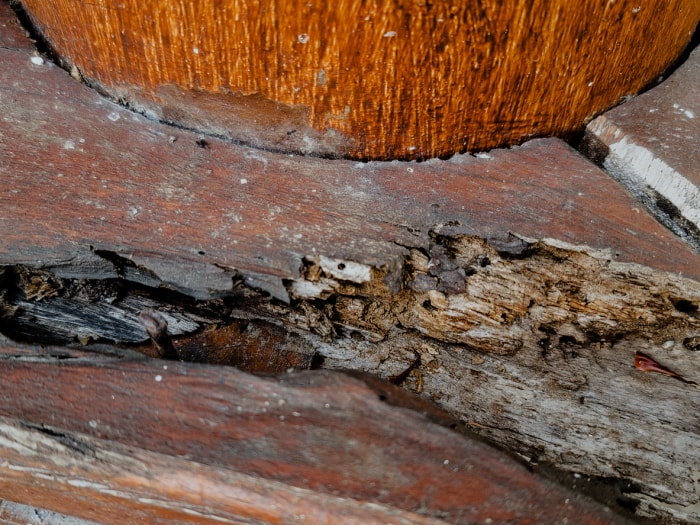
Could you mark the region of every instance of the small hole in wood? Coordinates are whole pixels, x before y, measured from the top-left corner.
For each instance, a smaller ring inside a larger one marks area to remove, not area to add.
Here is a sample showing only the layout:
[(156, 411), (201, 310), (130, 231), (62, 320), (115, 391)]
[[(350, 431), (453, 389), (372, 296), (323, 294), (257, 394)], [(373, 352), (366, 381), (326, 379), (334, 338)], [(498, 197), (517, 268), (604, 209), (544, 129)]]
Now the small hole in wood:
[(685, 299), (673, 299), (672, 297), (671, 301), (675, 309), (680, 312), (688, 314), (694, 314), (698, 312), (698, 306), (690, 301)]
[(482, 255), (480, 255), (477, 259), (478, 264), (483, 268), (491, 264), (489, 257)]
[(337, 265), (337, 269), (342, 271), (343, 270), (346, 268), (346, 265), (342, 262)]

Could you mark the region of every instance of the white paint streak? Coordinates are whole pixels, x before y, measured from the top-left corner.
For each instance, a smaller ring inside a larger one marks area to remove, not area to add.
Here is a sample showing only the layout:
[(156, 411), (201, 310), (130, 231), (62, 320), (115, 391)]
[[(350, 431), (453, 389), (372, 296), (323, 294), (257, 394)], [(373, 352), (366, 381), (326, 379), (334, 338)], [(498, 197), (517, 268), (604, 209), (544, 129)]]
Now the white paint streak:
[(700, 228), (700, 189), (647, 149), (639, 145), (628, 142), (627, 137), (623, 137), (620, 141), (609, 145), (610, 152), (604, 163), (604, 167), (612, 173), (644, 183), (674, 204), (685, 218)]
[(321, 267), (325, 273), (337, 279), (360, 283), (368, 282), (371, 278), (371, 270), (370, 266), (355, 262), (331, 258), (321, 255), (319, 261)]

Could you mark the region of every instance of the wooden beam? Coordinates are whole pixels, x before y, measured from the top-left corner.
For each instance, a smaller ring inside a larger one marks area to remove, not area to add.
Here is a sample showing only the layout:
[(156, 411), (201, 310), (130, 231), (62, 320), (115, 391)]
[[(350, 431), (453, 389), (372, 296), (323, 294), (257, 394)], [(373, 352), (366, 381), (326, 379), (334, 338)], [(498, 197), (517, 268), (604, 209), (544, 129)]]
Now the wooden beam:
[(0, 494), (17, 501), (39, 505), (107, 524), (129, 521), (205, 523), (259, 520), (268, 524), (295, 520), (375, 523), (471, 523), (484, 520), (525, 522), (567, 519), (582, 523), (609, 523), (613, 516), (536, 477), (512, 459), (477, 440), (460, 435), (431, 421), (450, 422), (449, 416), (392, 385), (331, 372), (291, 373), (277, 379), (251, 376), (231, 368), (137, 359), (100, 357), (73, 350), (1, 347), (0, 388), (5, 393), (0, 414)]
[(697, 519), (696, 474), (700, 461), (693, 446), (699, 430), (690, 423), (699, 407), (694, 385), (634, 368), (635, 352), (640, 350), (688, 381), (697, 381), (700, 258), (695, 252), (654, 221), (618, 184), (559, 140), (536, 140), (518, 148), (421, 163), (361, 163), (286, 156), (247, 148), (153, 122), (106, 101), (49, 62), (39, 62), (5, 8), (1, 36), (0, 101), (0, 175), (7, 191), (0, 192), (0, 309), (2, 333), (20, 339), (40, 333), (52, 342), (149, 344), (138, 314), (147, 307), (166, 316), (174, 348), (182, 359), (251, 366), (270, 371), (316, 366), (365, 370), (400, 383), (438, 403), (474, 430), (523, 456), (534, 469), (548, 462), (569, 472), (576, 488), (606, 482), (606, 497), (624, 502), (639, 515), (690, 522)]

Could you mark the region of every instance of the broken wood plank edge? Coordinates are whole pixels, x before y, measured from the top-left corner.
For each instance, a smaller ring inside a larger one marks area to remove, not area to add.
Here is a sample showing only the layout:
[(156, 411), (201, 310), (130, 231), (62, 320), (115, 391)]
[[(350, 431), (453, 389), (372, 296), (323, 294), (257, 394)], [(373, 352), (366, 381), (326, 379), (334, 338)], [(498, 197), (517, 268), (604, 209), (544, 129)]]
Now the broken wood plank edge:
[[(189, 460), (324, 493), (364, 501), (370, 501), (455, 522), (472, 522), (479, 516), (523, 521), (535, 515), (544, 520), (566, 517), (599, 523), (598, 507), (530, 474), (520, 463), (477, 440), (471, 439), (429, 422), (421, 408), (427, 404), (391, 385), (380, 387), (381, 394), (356, 377), (325, 371), (288, 374), (276, 379), (254, 377), (229, 368), (148, 360), (137, 362), (106, 360), (102, 363), (80, 359), (55, 361), (3, 360), (2, 388), (12, 385), (16, 392), (27, 386), (34, 392), (5, 400), (1, 414), (21, 416), (23, 426), (39, 430), (82, 455), (89, 455), (85, 446), (71, 437), (75, 432)], [(386, 404), (392, 398), (407, 401), (406, 408)], [(63, 398), (63, 404), (50, 403), (52, 398)], [(139, 410), (134, 411), (133, 398), (139, 399)], [(71, 457), (58, 466), (72, 466)], [(548, 504), (531, 504), (531, 498)]]
[[(460, 386), (467, 362), (455, 355), (478, 356), (478, 351), (503, 354), (493, 373), (501, 375), (522, 356), (536, 355), (541, 367), (550, 359), (549, 349), (559, 347), (573, 355), (591, 346), (623, 348), (629, 343), (654, 354), (671, 340), (675, 355), (685, 354), (685, 368), (679, 370), (691, 380), (698, 380), (693, 363), (698, 344), (698, 306), (700, 302), (700, 283), (629, 263), (613, 263), (605, 254), (552, 241), (524, 240), (519, 253), (500, 253), (481, 238), (462, 234), (455, 224), (436, 228), (431, 234), (432, 244), (427, 250), (410, 249), (403, 264), (399, 290), (393, 293), (387, 285), (383, 269), (335, 259), (305, 258), (299, 281), (282, 280), (290, 299), (289, 304), (239, 284), (226, 309), (222, 309), (222, 289), (209, 301), (179, 301), (197, 305), (194, 309), (174, 303), (172, 291), (147, 267), (132, 267), (132, 274), (89, 281), (83, 267), (80, 279), (59, 278), (49, 268), (39, 269), (16, 265), (3, 268), (3, 304), (6, 321), (21, 311), (32, 312), (33, 305), (51, 305), (56, 298), (69, 300), (53, 304), (58, 309), (46, 319), (58, 319), (61, 308), (72, 314), (89, 311), (90, 302), (74, 291), (79, 279), (84, 290), (98, 289), (91, 301), (104, 302), (137, 325), (138, 310), (119, 310), (129, 299), (144, 293), (173, 320), (185, 318), (196, 325), (195, 335), (206, 334), (206, 327), (247, 322), (259, 339), (270, 336), (276, 327), (283, 329), (272, 338), (272, 346), (305, 355), (308, 363), (312, 355), (321, 355), (325, 367), (363, 369), (387, 378), (401, 376), (420, 357), (420, 365), (405, 378), (408, 387), (433, 399), (464, 422), (474, 420), (463, 400), (444, 398), (445, 393)], [(657, 516), (664, 511), (663, 498), (693, 499), (692, 482), (669, 475), (662, 481), (646, 478), (643, 473), (625, 474), (640, 491), (635, 501), (654, 496)], [(494, 311), (497, 321), (490, 326), (504, 325), (479, 344), (458, 337), (468, 334), (468, 323), (462, 331), (440, 327), (470, 322), (479, 327), (493, 318), (478, 312)], [(486, 436), (526, 458), (532, 456), (532, 443), (524, 446), (489, 429)], [(605, 467), (578, 462), (557, 464), (592, 477), (611, 477)], [(150, 286), (123, 286), (115, 296), (105, 282), (120, 282), (150, 272)], [(217, 362), (217, 345), (204, 348), (196, 342), (194, 360)], [(579, 369), (569, 379), (561, 378), (565, 389), (580, 389)], [(89, 319), (79, 319), (72, 329), (91, 330)], [(534, 463), (546, 461), (547, 454), (536, 453)], [(571, 400), (578, 406), (566, 410), (581, 410), (576, 394)], [(473, 428), (492, 424), (481, 418)], [(72, 269), (63, 265), (59, 271), (70, 276)], [(472, 356), (472, 366), (485, 359)], [(166, 286), (165, 297), (159, 296), (160, 286)], [(140, 326), (140, 340), (146, 339), (145, 330)], [(105, 277), (105, 268), (98, 265), (100, 277)], [(12, 283), (15, 292), (8, 294), (8, 283)], [(603, 442), (600, 460), (607, 455)], [(665, 494), (657, 489), (666, 483)]]
[[(384, 340), (393, 329), (408, 330), (434, 341), (461, 344), (485, 352), (514, 355), (524, 344), (537, 342), (544, 332), (564, 332), (578, 341), (613, 341), (632, 336), (642, 336), (659, 344), (678, 338), (692, 350), (699, 335), (700, 282), (631, 263), (615, 262), (605, 253), (552, 240), (523, 239), (518, 252), (499, 252), (479, 237), (463, 234), (458, 226), (439, 225), (432, 231), (429, 249), (407, 248), (404, 260), (392, 269), (315, 255), (302, 258), (299, 278), (278, 279), (275, 289), (250, 289), (237, 271), (229, 268), (208, 298), (187, 296), (187, 288), (172, 281), (184, 272), (161, 275), (164, 265), (156, 258), (144, 258), (126, 274), (124, 268), (100, 266), (94, 276), (79, 257), (75, 269), (64, 263), (58, 272), (72, 278), (57, 277), (50, 264), (42, 268), (19, 265), (0, 266), (0, 298), (6, 335), (11, 335), (13, 323), (28, 323), (32, 330), (56, 334), (55, 343), (64, 344), (72, 340), (110, 340), (114, 342), (142, 342), (149, 338), (137, 315), (151, 304), (170, 305), (169, 327), (171, 335), (192, 333), (236, 312), (245, 317), (266, 319), (332, 340), (341, 332), (355, 333), (372, 342)], [(187, 271), (188, 262), (169, 261), (169, 266)], [(112, 263), (120, 257), (111, 255), (108, 259)], [(278, 289), (277, 298), (267, 296)], [(57, 315), (63, 310), (69, 317)]]
[(641, 145), (626, 140), (615, 142), (615, 151), (611, 151), (609, 144), (611, 137), (624, 133), (614, 125), (607, 122), (604, 114), (589, 124), (578, 147), (579, 151), (602, 169), (612, 178), (624, 186), (645, 209), (662, 224), (696, 251), (700, 253), (700, 226), (695, 217), (699, 213), (690, 203), (700, 201), (700, 191), (689, 181), (653, 153)]

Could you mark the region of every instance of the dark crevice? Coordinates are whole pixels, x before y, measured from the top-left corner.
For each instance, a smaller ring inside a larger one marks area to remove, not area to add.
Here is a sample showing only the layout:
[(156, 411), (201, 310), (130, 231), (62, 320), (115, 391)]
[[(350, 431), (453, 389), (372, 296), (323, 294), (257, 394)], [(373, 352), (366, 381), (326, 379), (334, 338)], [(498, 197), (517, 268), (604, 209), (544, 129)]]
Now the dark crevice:
[(58, 55), (55, 51), (53, 47), (33, 21), (21, 2), (14, 0), (9, 2), (11, 8), (14, 12), (20, 24), (34, 44), (36, 51), (60, 67), (64, 67)]
[(27, 429), (37, 431), (57, 441), (68, 448), (78, 453), (83, 456), (91, 457), (95, 457), (95, 449), (90, 445), (70, 434), (44, 425), (39, 425), (28, 422), (21, 422), (22, 426)]

